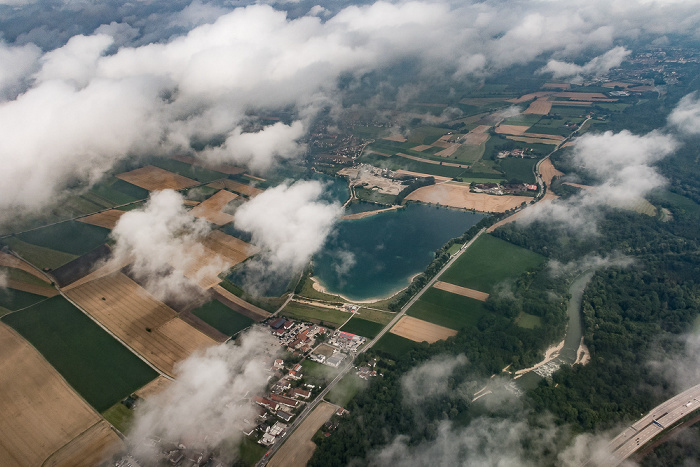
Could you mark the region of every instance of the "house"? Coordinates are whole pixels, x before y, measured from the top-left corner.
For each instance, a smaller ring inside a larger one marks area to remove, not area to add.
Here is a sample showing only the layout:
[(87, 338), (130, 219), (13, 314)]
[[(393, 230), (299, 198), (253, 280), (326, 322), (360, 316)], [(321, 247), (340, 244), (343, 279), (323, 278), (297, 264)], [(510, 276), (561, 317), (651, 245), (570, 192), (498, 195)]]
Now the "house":
[(274, 412), (275, 411), (279, 408), (279, 405), (275, 402), (269, 399), (258, 396), (255, 396), (253, 399), (254, 402), (259, 405), (265, 408)]
[(271, 400), (279, 404), (292, 408), (297, 408), (300, 404), (301, 403), (297, 400), (293, 399), (287, 397), (274, 394), (270, 396)]
[(268, 432), (269, 433), (264, 433), (262, 437), (258, 442), (260, 444), (265, 446), (269, 446), (275, 442), (276, 438), (276, 437), (272, 435)]
[(288, 422), (292, 419), (294, 415), (289, 413), (282, 410), (279, 410), (276, 415), (281, 419), (286, 422)]
[(284, 361), (281, 359), (276, 359), (273, 364), (273, 367), (277, 369), (282, 369), (284, 366)]
[(326, 360), (325, 364), (333, 367), (337, 368), (343, 360), (344, 358), (345, 357), (341, 354), (336, 354), (338, 355), (334, 355)]
[(286, 432), (287, 425), (280, 422), (277, 422), (270, 428), (269, 433), (273, 436), (283, 436)]
[(272, 329), (276, 330), (283, 326), (285, 324), (286, 320), (285, 318), (277, 318), (269, 324)]
[(292, 388), (288, 393), (289, 396), (294, 398), (298, 398), (309, 399), (311, 393), (309, 390), (305, 390), (300, 388)]
[(288, 378), (295, 379), (293, 380), (298, 380), (302, 378), (302, 374), (297, 372), (293, 370), (290, 370), (288, 374)]

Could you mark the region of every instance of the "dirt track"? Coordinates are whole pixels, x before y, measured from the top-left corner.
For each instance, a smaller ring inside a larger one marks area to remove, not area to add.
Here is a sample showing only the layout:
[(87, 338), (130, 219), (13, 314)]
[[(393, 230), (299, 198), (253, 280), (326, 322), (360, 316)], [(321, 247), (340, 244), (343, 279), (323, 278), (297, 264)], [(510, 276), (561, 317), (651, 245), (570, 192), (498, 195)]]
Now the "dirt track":
[(524, 202), (529, 202), (532, 198), (522, 196), (508, 195), (499, 196), (482, 193), (472, 193), (469, 186), (445, 183), (447, 184), (434, 185), (422, 187), (407, 196), (405, 199), (427, 203), (479, 211), (482, 212), (504, 212), (508, 210), (519, 206)]
[(39, 466), (47, 457), (93, 425), (100, 421), (99, 415), (81, 398), (73, 390), (50, 364), (26, 341), (4, 323), (0, 323), (0, 408), (0, 466)]
[(129, 172), (116, 175), (116, 177), (132, 184), (150, 191), (169, 189), (178, 190), (199, 184), (196, 181), (154, 166), (146, 166)]
[(485, 301), (489, 298), (489, 294), (475, 290), (440, 281), (436, 281), (434, 285), (435, 288), (452, 293), (475, 299), (481, 301)]
[(393, 328), (389, 332), (394, 334), (417, 342), (421, 342), (425, 341), (429, 343), (433, 343), (456, 335), (457, 331), (425, 321), (409, 316), (403, 316)]
[(275, 454), (271, 459), (267, 465), (270, 467), (305, 467), (316, 448), (315, 444), (311, 439), (316, 432), (333, 414), (337, 409), (335, 406), (327, 402), (321, 402), (305, 420), (301, 424), (279, 450)]
[(41, 467), (92, 467), (101, 463), (120, 451), (124, 448), (124, 444), (120, 437), (112, 430), (108, 422), (103, 420), (98, 423), (51, 455), (44, 463)]

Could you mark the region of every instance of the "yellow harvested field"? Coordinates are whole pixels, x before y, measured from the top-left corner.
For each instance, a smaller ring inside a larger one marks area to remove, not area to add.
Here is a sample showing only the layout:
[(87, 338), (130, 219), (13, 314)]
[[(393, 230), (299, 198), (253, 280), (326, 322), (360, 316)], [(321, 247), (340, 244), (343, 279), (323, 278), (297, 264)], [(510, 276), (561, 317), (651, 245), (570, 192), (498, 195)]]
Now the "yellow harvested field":
[(518, 141), (528, 143), (548, 144), (552, 145), (556, 145), (560, 143), (560, 140), (545, 138), (532, 137), (522, 136), (506, 136), (506, 138), (514, 141)]
[(127, 276), (119, 271), (76, 287), (66, 291), (66, 295), (114, 334), (156, 367), (172, 377), (174, 364), (188, 357), (194, 350), (208, 346), (215, 345), (215, 341), (177, 318), (177, 313), (165, 304), (157, 300)]
[(244, 260), (260, 251), (257, 247), (225, 233), (219, 230), (214, 230), (204, 239), (203, 244), (209, 249), (219, 255), (231, 261), (234, 265)]
[(131, 171), (116, 175), (116, 177), (120, 179), (150, 191), (169, 189), (178, 190), (200, 184), (196, 181), (154, 166), (147, 166)]
[(389, 141), (400, 142), (406, 142), (407, 140), (403, 135), (397, 134), (396, 135), (392, 135), (387, 137), (382, 138)]
[(561, 146), (562, 148), (574, 146), (576, 144), (575, 141), (570, 141), (572, 140), (568, 141)]
[(51, 287), (47, 287), (35, 284), (31, 284), (15, 280), (9, 279), (7, 285), (8, 288), (30, 293), (46, 297), (53, 297), (59, 293), (55, 288)]
[(480, 125), (469, 132), (463, 137), (465, 145), (475, 145), (477, 146), (484, 143), (488, 140), (489, 137), (488, 130), (492, 127), (488, 125)]
[(108, 275), (117, 271), (128, 265), (128, 261), (125, 260), (119, 263), (118, 263), (113, 260), (96, 265), (96, 269), (78, 280), (61, 289), (65, 292), (84, 284)]
[(330, 419), (338, 408), (334, 405), (324, 401), (320, 403), (292, 434), (270, 460), (267, 465), (271, 467), (305, 467), (316, 449), (316, 445), (312, 440), (313, 435), (319, 430), (324, 423)]
[(421, 145), (410, 148), (415, 151), (423, 151), (432, 147), (431, 145)]
[(520, 196), (506, 195), (501, 196), (470, 192), (470, 186), (464, 185), (446, 183), (444, 184), (427, 186), (420, 188), (408, 195), (405, 199), (409, 200), (458, 208), (483, 212), (504, 212), (508, 210), (519, 206), (524, 202), (530, 201), (530, 198)]
[(445, 162), (436, 161), (413, 156), (402, 153), (398, 153), (395, 155), (409, 159), (427, 163), (446, 166), (462, 168), (470, 168), (470, 166), (468, 165)]
[(100, 421), (99, 415), (81, 398), (73, 390), (43, 356), (13, 330), (4, 323), (0, 323), (0, 406), (0, 466), (37, 466), (42, 464), (50, 455), (93, 425)]
[(220, 190), (206, 200), (200, 203), (191, 210), (190, 214), (198, 218), (202, 218), (212, 223), (219, 225), (223, 225), (233, 221), (234, 219), (233, 215), (223, 212), (228, 203), (239, 197), (238, 195), (226, 190)]
[(172, 381), (162, 376), (158, 376), (158, 377), (146, 385), (135, 392), (138, 397), (145, 399), (161, 392), (167, 388), (172, 382)]
[(0, 266), (2, 266), (19, 269), (31, 274), (40, 279), (48, 282), (46, 276), (40, 271), (36, 269), (24, 261), (10, 254), (0, 251)]
[(456, 335), (457, 331), (409, 316), (403, 316), (395, 326), (390, 331), (391, 333), (417, 342), (421, 342), (425, 341), (429, 343), (433, 343)]
[(92, 467), (100, 464), (124, 449), (125, 445), (121, 439), (106, 421), (102, 420), (54, 453), (43, 463), (42, 467)]
[(244, 313), (249, 317), (257, 321), (261, 321), (272, 315), (268, 312), (256, 306), (249, 303), (237, 296), (231, 293), (219, 285), (215, 286), (211, 289), (225, 299), (243, 308), (248, 313)]
[(526, 94), (518, 98), (510, 99), (506, 102), (515, 103), (521, 103), (529, 101), (538, 98), (551, 95), (554, 93), (550, 91), (541, 91), (537, 92)]
[(631, 86), (633, 86), (633, 84), (624, 82), (616, 81), (612, 82), (610, 82), (602, 84), (603, 87), (610, 88), (618, 87), (627, 88)]
[(225, 180), (216, 181), (209, 184), (207, 186), (218, 189), (224, 189), (238, 193), (246, 196), (250, 198), (254, 197), (263, 192), (263, 190), (232, 180), (228, 179), (223, 179)]
[(126, 211), (123, 211), (115, 209), (111, 209), (106, 211), (101, 212), (77, 219), (79, 221), (84, 223), (106, 228), (112, 230), (115, 226), (120, 218)]
[(417, 177), (433, 177), (437, 183), (437, 181), (449, 181), (453, 179), (449, 177), (440, 176), (429, 174), (422, 173), (409, 171), (401, 169), (395, 171), (401, 175), (405, 175)]
[(244, 168), (239, 167), (227, 164), (210, 164), (206, 162), (190, 156), (175, 156), (171, 158), (173, 159), (182, 162), (216, 171), (219, 172), (230, 175), (235, 175), (240, 174), (245, 172)]
[(546, 115), (550, 112), (552, 105), (551, 101), (547, 97), (543, 97), (537, 99), (531, 103), (527, 109), (522, 114), (527, 114)]
[(570, 89), (571, 85), (568, 83), (546, 83), (541, 87), (544, 89)]
[(548, 157), (539, 164), (538, 169), (541, 175), (544, 182), (548, 187), (551, 183), (553, 178), (564, 175), (564, 173), (556, 169)]
[(614, 102), (619, 99), (612, 99), (604, 94), (600, 93), (571, 92), (559, 92), (554, 94), (554, 97), (568, 98), (572, 100), (579, 101), (585, 101), (608, 102)]
[(482, 301), (486, 301), (490, 294), (475, 290), (440, 281), (436, 281), (433, 287), (441, 290), (460, 295)]
[(529, 130), (529, 126), (513, 125), (500, 125), (495, 128), (496, 133), (503, 134), (517, 135), (521, 135)]
[(462, 144), (451, 144), (448, 148), (444, 149), (443, 150), (436, 153), (437, 156), (445, 157), (449, 157), (453, 155), (461, 145)]
[(183, 203), (186, 207), (187, 206), (193, 207), (198, 205), (199, 203), (199, 201), (191, 200), (184, 200)]

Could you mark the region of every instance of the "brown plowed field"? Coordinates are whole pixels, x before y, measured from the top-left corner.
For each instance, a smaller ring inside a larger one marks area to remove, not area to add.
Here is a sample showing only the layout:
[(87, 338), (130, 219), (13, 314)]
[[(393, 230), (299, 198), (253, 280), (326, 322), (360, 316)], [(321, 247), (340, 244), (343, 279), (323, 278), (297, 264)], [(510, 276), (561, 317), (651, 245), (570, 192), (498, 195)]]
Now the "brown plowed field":
[(256, 321), (261, 321), (269, 317), (272, 314), (260, 308), (245, 301), (239, 297), (231, 293), (222, 287), (218, 285), (213, 287), (212, 286), (212, 291), (219, 295), (222, 299), (227, 300), (237, 306), (235, 310)]
[(93, 425), (100, 421), (99, 415), (81, 398), (73, 390), (50, 364), (26, 341), (4, 323), (0, 323), (0, 411), (0, 465), (7, 466), (39, 466), (47, 457)]
[(457, 331), (409, 316), (403, 316), (395, 326), (389, 332), (416, 342), (421, 342), (425, 341), (429, 343), (433, 343), (456, 335)]
[(538, 98), (551, 95), (554, 93), (551, 91), (540, 91), (538, 92), (526, 94), (518, 98), (510, 99), (506, 102), (513, 103), (521, 103), (529, 101)]
[(116, 177), (132, 184), (150, 191), (169, 189), (178, 190), (199, 184), (196, 181), (154, 166), (146, 166), (135, 170), (116, 175)]
[(105, 211), (101, 212), (77, 219), (78, 221), (89, 224), (106, 228), (112, 230), (115, 226), (120, 218), (126, 211), (123, 211), (115, 209)]
[(529, 128), (529, 126), (513, 125), (500, 125), (495, 128), (495, 132), (500, 134), (521, 135), (526, 132)]
[(42, 467), (92, 467), (100, 464), (125, 448), (125, 446), (123, 442), (106, 421), (102, 420), (54, 453), (45, 461)]
[(224, 190), (220, 190), (208, 199), (200, 203), (190, 211), (190, 214), (196, 217), (201, 218), (218, 225), (223, 225), (233, 221), (234, 219), (233, 215), (223, 212), (228, 203), (239, 197), (237, 194)]
[(186, 358), (196, 349), (216, 344), (216, 342), (177, 318), (176, 312), (150, 295), (135, 282), (122, 273), (118, 272), (97, 279), (66, 291), (66, 295), (80, 306), (118, 337), (155, 366), (172, 377), (175, 363)]
[(484, 212), (503, 212), (521, 205), (524, 202), (529, 202), (531, 198), (522, 196), (506, 195), (499, 196), (482, 193), (471, 193), (468, 185), (448, 184), (433, 185), (419, 188), (407, 196), (405, 200), (412, 200), (427, 203), (479, 211)]
[(7, 284), (8, 288), (43, 296), (46, 297), (53, 297), (59, 293), (55, 288), (51, 287), (46, 287), (34, 284), (31, 284), (10, 279)]
[(546, 186), (549, 187), (554, 177), (562, 176), (564, 173), (556, 169), (549, 158), (548, 158), (539, 164), (538, 169)]
[(46, 276), (36, 269), (18, 258), (8, 253), (0, 252), (0, 266), (10, 267), (13, 268), (20, 269), (31, 274), (40, 279), (47, 282)]
[(489, 137), (488, 130), (492, 127), (488, 125), (480, 125), (469, 132), (464, 136), (464, 144), (471, 145), (478, 145), (482, 144), (488, 140)]
[(145, 399), (152, 396), (157, 394), (166, 389), (172, 382), (172, 381), (162, 376), (158, 376), (158, 377), (149, 383), (145, 386), (134, 392), (139, 397)]
[(532, 102), (529, 106), (522, 114), (529, 114), (546, 115), (550, 112), (552, 105), (551, 101), (546, 97), (542, 97), (544, 98), (539, 98)]
[(204, 239), (203, 244), (209, 249), (236, 264), (255, 254), (259, 249), (252, 245), (237, 238), (218, 230), (214, 230)]
[(226, 164), (209, 164), (198, 159), (194, 157), (188, 156), (175, 156), (171, 159), (190, 164), (196, 166), (202, 167), (219, 172), (230, 175), (236, 175), (245, 172), (244, 168)]
[(461, 145), (459, 144), (451, 144), (449, 147), (438, 152), (436, 155), (442, 157), (449, 157), (453, 155)]
[(440, 281), (436, 281), (433, 287), (441, 290), (460, 295), (482, 301), (486, 301), (490, 294), (475, 290)]
[(232, 180), (228, 179), (223, 179), (225, 180), (216, 181), (206, 185), (213, 188), (224, 189), (232, 191), (246, 196), (250, 198), (254, 197), (263, 192), (263, 190)]
[(306, 466), (316, 448), (316, 444), (311, 440), (313, 436), (323, 424), (331, 418), (337, 407), (327, 402), (321, 402), (301, 424), (286, 441), (282, 447), (278, 450), (267, 465), (271, 467), (302, 467)]

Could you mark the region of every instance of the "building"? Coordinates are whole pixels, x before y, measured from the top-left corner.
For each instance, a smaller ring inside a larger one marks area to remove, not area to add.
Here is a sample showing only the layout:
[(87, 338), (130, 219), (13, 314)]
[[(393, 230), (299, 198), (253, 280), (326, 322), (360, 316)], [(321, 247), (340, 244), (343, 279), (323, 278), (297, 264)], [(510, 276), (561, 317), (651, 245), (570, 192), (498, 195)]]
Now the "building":
[(309, 390), (305, 390), (300, 388), (292, 388), (288, 393), (289, 396), (295, 398), (309, 399), (311, 393)]
[(294, 415), (290, 413), (286, 412), (282, 410), (279, 410), (276, 415), (281, 419), (286, 422), (288, 422), (292, 419)]
[(343, 360), (344, 359), (344, 355), (339, 353), (332, 356), (325, 361), (325, 364), (333, 367), (337, 368)]
[(301, 403), (297, 400), (293, 399), (287, 397), (274, 394), (270, 396), (270, 399), (276, 403), (292, 408), (297, 408), (300, 404)]

